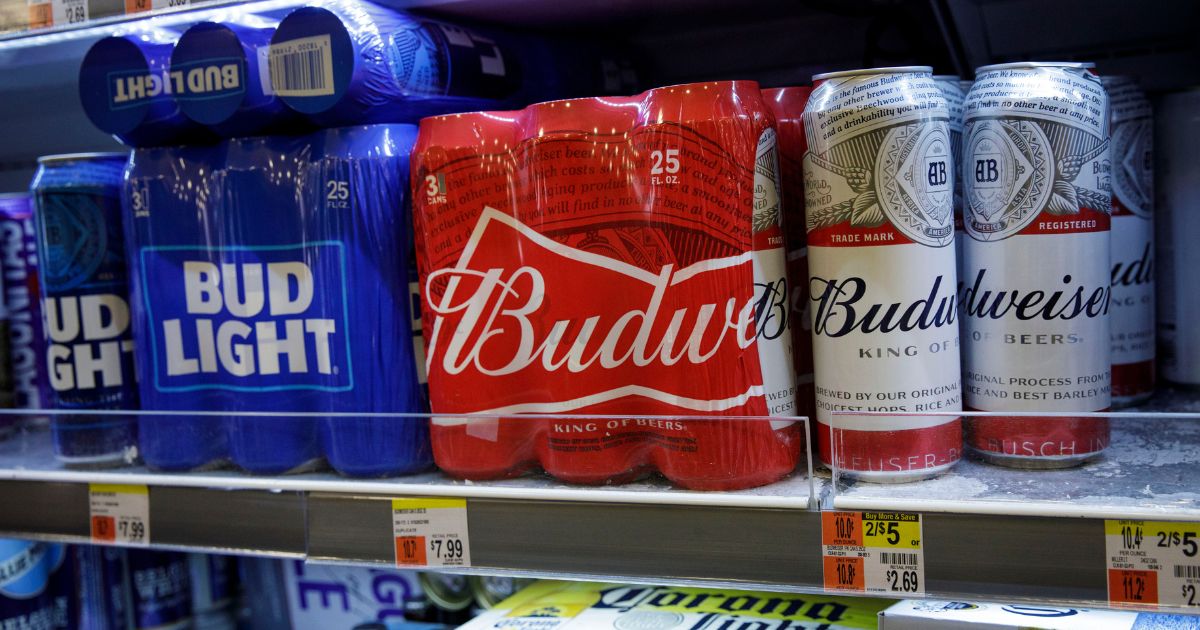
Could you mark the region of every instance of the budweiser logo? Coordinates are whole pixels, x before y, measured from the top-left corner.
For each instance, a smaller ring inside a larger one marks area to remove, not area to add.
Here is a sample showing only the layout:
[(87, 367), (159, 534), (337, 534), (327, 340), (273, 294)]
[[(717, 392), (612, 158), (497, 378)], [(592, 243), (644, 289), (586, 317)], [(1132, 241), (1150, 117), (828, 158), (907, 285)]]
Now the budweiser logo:
[(770, 339), (786, 330), (787, 294), (782, 280), (756, 284), (753, 279), (754, 252), (702, 261), (681, 269), (669, 264), (652, 271), (559, 243), (496, 209), (485, 208), (456, 265), (430, 272), (425, 284), (432, 329), (426, 363), (431, 380), (452, 378), (456, 390), (487, 392), (486, 400), (504, 400), (507, 404), (489, 409), (441, 409), (445, 412), (489, 411), (497, 413), (564, 412), (638, 395), (690, 411), (717, 412), (732, 409), (765, 394), (758, 353), (748, 351), (759, 337)]

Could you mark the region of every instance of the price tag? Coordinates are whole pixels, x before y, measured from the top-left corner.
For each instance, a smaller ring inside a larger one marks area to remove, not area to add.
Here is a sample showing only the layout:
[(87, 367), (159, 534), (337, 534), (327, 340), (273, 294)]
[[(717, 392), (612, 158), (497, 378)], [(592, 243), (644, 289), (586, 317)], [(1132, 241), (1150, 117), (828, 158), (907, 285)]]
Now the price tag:
[(29, 29), (45, 28), (53, 25), (53, 6), (51, 0), (27, 0), (27, 4), (29, 15)]
[(125, 0), (125, 13), (131, 14), (176, 7), (189, 5), (189, 0)]
[(822, 516), (822, 534), (824, 585), (826, 590), (879, 594), (925, 594), (924, 562), (922, 544), (922, 523), (920, 514), (885, 512), (824, 512)]
[(468, 531), (466, 499), (436, 498), (392, 499), (392, 517), (396, 564), (405, 567), (471, 567)]
[(1111, 604), (1148, 605), (1160, 605), (1200, 609), (1200, 523), (1120, 520), (1105, 520), (1105, 540), (1108, 574), (1108, 597)]
[(93, 543), (100, 543), (143, 546), (150, 544), (149, 494), (146, 485), (89, 484), (89, 503), (91, 538)]

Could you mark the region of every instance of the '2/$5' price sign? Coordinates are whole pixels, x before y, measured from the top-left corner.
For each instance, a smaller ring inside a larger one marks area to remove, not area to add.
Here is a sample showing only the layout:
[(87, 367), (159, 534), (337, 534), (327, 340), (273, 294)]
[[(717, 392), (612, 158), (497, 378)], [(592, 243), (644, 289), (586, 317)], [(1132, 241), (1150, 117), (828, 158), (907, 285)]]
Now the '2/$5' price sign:
[(829, 591), (846, 591), (871, 594), (922, 594), (926, 591), (922, 542), (922, 523), (920, 514), (892, 512), (823, 512), (822, 517), (822, 535), (824, 588)]
[(1105, 520), (1105, 531), (1109, 602), (1116, 605), (1169, 606), (1195, 609), (1200, 607), (1200, 523), (1128, 520)]

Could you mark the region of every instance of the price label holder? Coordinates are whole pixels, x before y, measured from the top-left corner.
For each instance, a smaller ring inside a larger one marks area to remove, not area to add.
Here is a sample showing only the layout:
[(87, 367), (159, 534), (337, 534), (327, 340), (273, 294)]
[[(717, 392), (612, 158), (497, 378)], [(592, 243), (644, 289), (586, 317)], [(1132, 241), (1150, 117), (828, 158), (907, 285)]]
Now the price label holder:
[(824, 586), (827, 591), (836, 591), (891, 595), (923, 595), (925, 591), (922, 518), (920, 514), (889, 512), (849, 512), (840, 511), (822, 513), (822, 539)]
[(392, 518), (396, 565), (404, 567), (471, 567), (471, 562), (468, 532), (467, 503), (466, 499), (444, 498), (403, 498), (392, 500)]
[(90, 535), (92, 543), (146, 546), (150, 544), (151, 538), (148, 487), (143, 485), (89, 484)]
[(1119, 520), (1105, 520), (1105, 542), (1107, 561), (1107, 586), (1109, 602), (1114, 605), (1158, 606), (1200, 609), (1200, 523), (1159, 521)]

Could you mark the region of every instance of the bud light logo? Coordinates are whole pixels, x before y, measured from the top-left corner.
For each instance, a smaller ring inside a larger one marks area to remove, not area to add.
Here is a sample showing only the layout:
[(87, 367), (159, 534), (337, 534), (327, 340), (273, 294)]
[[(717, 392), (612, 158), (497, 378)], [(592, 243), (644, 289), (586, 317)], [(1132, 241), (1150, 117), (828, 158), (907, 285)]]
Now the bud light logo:
[(120, 296), (110, 293), (99, 293), (74, 296), (46, 297), (44, 304), (49, 345), (47, 351), (50, 384), (56, 392), (118, 387), (133, 383), (132, 365), (133, 341), (129, 330), (130, 318), (127, 302)]
[[(341, 242), (324, 241), (280, 246), (206, 248), (189, 246), (146, 247), (140, 251), (143, 273), (142, 300), (148, 315), (154, 387), (161, 392), (220, 390), (252, 392), (295, 390), (337, 392), (353, 390), (345, 256)], [(318, 283), (316, 278), (340, 278), (340, 283)]]
[(222, 59), (209, 59), (189, 64), (173, 65), (167, 76), (170, 78), (172, 90), (178, 99), (203, 99), (245, 93), (245, 59), (225, 58)]

